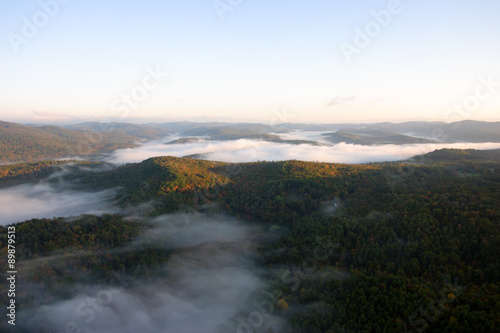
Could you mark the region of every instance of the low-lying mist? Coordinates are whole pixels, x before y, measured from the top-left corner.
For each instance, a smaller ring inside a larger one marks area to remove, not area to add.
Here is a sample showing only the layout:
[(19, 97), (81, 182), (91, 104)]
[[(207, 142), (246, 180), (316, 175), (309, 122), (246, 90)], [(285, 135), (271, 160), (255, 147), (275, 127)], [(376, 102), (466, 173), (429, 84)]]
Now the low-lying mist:
[(179, 215), (160, 216), (153, 220), (154, 227), (121, 250), (128, 250), (146, 244), (156, 244), (174, 250), (166, 264), (159, 265), (157, 278), (151, 282), (141, 278), (128, 279), (122, 276), (121, 282), (108, 285), (93, 285), (89, 283), (81, 283), (72, 286), (60, 285), (59, 288), (66, 288), (70, 296), (63, 300), (57, 300), (39, 308), (20, 312), (18, 321), (21, 330), (32, 332), (38, 331), (42, 328), (48, 332), (67, 332), (98, 333), (157, 333), (161, 332), (184, 333), (205, 333), (226, 331), (220, 329), (230, 321), (242, 309), (252, 293), (266, 285), (253, 261), (258, 238), (257, 234), (262, 232), (259, 227), (247, 225), (236, 219), (222, 216), (208, 217), (197, 215)]
[(255, 140), (242, 139), (231, 141), (200, 141), (181, 144), (167, 144), (158, 141), (148, 143), (136, 148), (118, 150), (111, 154), (107, 161), (114, 163), (127, 163), (140, 162), (148, 158), (158, 156), (171, 156), (180, 157), (198, 154), (204, 159), (228, 162), (242, 162), (295, 160), (354, 164), (359, 163), (396, 161), (407, 159), (417, 155), (425, 154), (438, 149), (447, 148), (470, 149), (493, 149), (500, 148), (500, 143), (468, 143), (434, 144), (389, 145), (367, 146), (342, 143), (334, 145), (317, 146), (309, 144), (296, 145), (285, 143), (278, 143)]
[(15, 186), (0, 190), (0, 225), (5, 225), (11, 223), (19, 222), (34, 218), (49, 218), (63, 216), (77, 216), (85, 213), (94, 214), (112, 213), (116, 211), (112, 206), (111, 201), (114, 195), (114, 190), (109, 190), (91, 193), (72, 190), (65, 188), (54, 187), (46, 183), (40, 183), (38, 184), (26, 184)]

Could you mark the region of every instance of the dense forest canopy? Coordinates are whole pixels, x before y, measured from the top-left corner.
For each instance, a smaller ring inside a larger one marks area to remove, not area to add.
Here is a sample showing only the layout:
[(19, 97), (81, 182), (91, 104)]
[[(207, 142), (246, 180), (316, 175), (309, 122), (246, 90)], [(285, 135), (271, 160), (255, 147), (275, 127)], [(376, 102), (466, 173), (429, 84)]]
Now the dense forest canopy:
[[(71, 220), (60, 218), (27, 221), (16, 225), (19, 261), (75, 253), (75, 258), (64, 264), (48, 260), (24, 273), (23, 277), (35, 285), (56, 286), (103, 280), (111, 269), (122, 269), (130, 276), (155, 280), (162, 276), (158, 267), (167, 262), (172, 249), (157, 243), (147, 244), (120, 255), (108, 255), (106, 250), (128, 246), (139, 235), (155, 227), (142, 219), (172, 212), (190, 213), (197, 212), (210, 215), (229, 214), (252, 223), (269, 225), (268, 233), (278, 236), (276, 241), (261, 243), (255, 261), (264, 270), (269, 282), (263, 291), (250, 296), (257, 302), (266, 302), (274, 294), (272, 316), (283, 319), (287, 323), (280, 332), (390, 332), (413, 331), (452, 332), (500, 332), (500, 172), (499, 151), (442, 150), (399, 163), (351, 165), (292, 161), (278, 162), (228, 163), (169, 157), (156, 157), (140, 163), (109, 168), (100, 163), (74, 165), (61, 177), (88, 191), (119, 187), (117, 200), (124, 208), (150, 202), (152, 208), (141, 216), (125, 217), (121, 215), (85, 216)], [(33, 181), (45, 177), (63, 164), (59, 162), (41, 162), (1, 167), (2, 183), (13, 184), (20, 179)], [(220, 326), (220, 332), (234, 331), (238, 326), (237, 318), (249, 316), (251, 309), (241, 309), (239, 313)], [(64, 295), (53, 293), (30, 304), (28, 294), (20, 294), (26, 308), (47, 304)], [(2, 253), (6, 254), (7, 227), (0, 227)], [(265, 322), (251, 328), (258, 332), (272, 332), (271, 324)]]

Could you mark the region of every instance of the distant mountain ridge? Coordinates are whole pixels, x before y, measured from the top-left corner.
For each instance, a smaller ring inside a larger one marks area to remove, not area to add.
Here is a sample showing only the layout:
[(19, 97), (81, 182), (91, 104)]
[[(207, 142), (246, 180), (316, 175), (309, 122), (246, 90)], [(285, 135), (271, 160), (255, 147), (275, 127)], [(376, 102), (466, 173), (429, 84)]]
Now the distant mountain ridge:
[(277, 133), (281, 133), (288, 132), (288, 130), (278, 128), (273, 126), (258, 124), (239, 124), (235, 125), (213, 126), (206, 126), (188, 129), (182, 132), (183, 135), (192, 136), (202, 136), (219, 137), (230, 136), (228, 137), (251, 135), (260, 134)]
[(108, 133), (114, 133), (123, 134), (136, 137), (148, 140), (158, 140), (175, 131), (167, 129), (146, 125), (136, 124), (117, 122), (106, 123), (96, 122), (88, 122), (72, 125), (64, 125), (65, 128), (78, 130), (85, 131), (100, 131)]
[[(16, 162), (79, 156), (88, 157), (122, 148), (136, 147), (138, 142), (161, 139), (175, 132), (186, 137), (204, 137), (209, 140), (219, 141), (244, 139), (265, 141), (288, 144), (324, 145), (315, 140), (283, 139), (280, 134), (301, 131), (323, 132), (325, 139), (333, 144), (344, 142), (361, 145), (448, 143), (468, 142), (475, 143), (489, 142), (500, 143), (500, 122), (491, 122), (467, 120), (448, 124), (443, 122), (418, 122), (361, 124), (287, 124), (269, 125), (250, 123), (207, 122), (203, 123), (185, 122), (135, 124), (115, 122), (111, 123), (88, 122), (60, 127), (47, 125), (41, 126), (27, 126), (8, 122), (0, 121), (0, 163)], [(191, 140), (182, 140), (175, 143), (193, 142)]]
[(106, 152), (110, 152), (117, 149), (134, 147), (139, 138), (123, 134), (113, 133), (88, 133), (83, 131), (51, 126), (32, 127), (6, 122), (0, 121), (0, 162), (4, 163), (9, 162), (34, 161), (44, 159), (54, 159), (66, 157), (86, 157)]
[[(465, 120), (451, 123), (439, 122), (413, 121), (398, 123), (385, 122), (368, 124), (359, 123), (327, 124), (284, 123), (274, 125), (254, 123), (206, 122), (192, 122), (188, 121), (178, 122), (135, 124), (114, 122), (108, 123), (90, 122), (63, 126), (70, 129), (112, 132), (134, 136), (148, 140), (154, 140), (159, 139), (169, 134), (175, 133), (185, 136), (205, 136), (215, 140), (219, 140), (256, 137), (257, 134), (277, 134), (298, 131), (307, 131), (322, 132), (329, 135), (336, 133), (331, 139), (332, 143), (355, 141), (359, 140), (359, 144), (385, 144), (430, 143), (439, 142), (446, 143), (469, 142), (500, 142), (500, 122)], [(352, 138), (361, 135), (365, 138)]]
[(440, 149), (423, 155), (419, 155), (411, 158), (409, 161), (414, 162), (424, 163), (441, 162), (463, 162), (467, 161), (476, 162), (481, 161), (496, 162), (500, 162), (500, 149), (485, 150), (467, 149)]
[(190, 136), (206, 136), (214, 140), (231, 140), (244, 138), (270, 140), (264, 135), (272, 135), (294, 131), (309, 131), (324, 132), (325, 138), (334, 144), (342, 142), (364, 145), (432, 143), (483, 142), (500, 142), (500, 122), (491, 122), (467, 120), (453, 123), (416, 121), (397, 123), (386, 122), (371, 124), (296, 124), (287, 123), (272, 125), (245, 123), (221, 123), (217, 122), (205, 123), (181, 122), (176, 123), (148, 124), (152, 126), (157, 126), (167, 130), (176, 131), (181, 135)]
[(376, 127), (372, 128), (344, 130), (340, 130), (335, 133), (328, 134), (324, 134), (329, 141), (333, 143), (339, 143), (344, 142), (349, 144), (368, 145), (397, 144), (399, 145), (406, 144), (436, 143), (436, 141), (423, 138), (419, 138), (378, 129)]

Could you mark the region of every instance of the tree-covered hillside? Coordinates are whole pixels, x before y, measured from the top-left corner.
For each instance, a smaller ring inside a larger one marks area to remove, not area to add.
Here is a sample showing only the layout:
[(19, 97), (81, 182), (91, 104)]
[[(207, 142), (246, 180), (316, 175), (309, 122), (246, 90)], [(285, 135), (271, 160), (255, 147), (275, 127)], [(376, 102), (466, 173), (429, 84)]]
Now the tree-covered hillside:
[(103, 163), (77, 160), (51, 161), (43, 161), (31, 162), (12, 164), (0, 165), (0, 188), (3, 188), (15, 185), (31, 182), (37, 182), (52, 175), (56, 172), (61, 171), (63, 167), (74, 166), (74, 165), (81, 166), (99, 166)]
[[(500, 327), (500, 167), (496, 152), (484, 152), (444, 150), (414, 162), (356, 165), (317, 163), (295, 161), (246, 163), (236, 164), (169, 157), (159, 157), (101, 172), (80, 171), (65, 177), (87, 189), (100, 189), (120, 186), (119, 199), (123, 207), (148, 202), (153, 204), (152, 216), (174, 211), (202, 211), (208, 214), (227, 213), (253, 223), (265, 223), (272, 229), (289, 230), (275, 242), (262, 244), (255, 259), (269, 281), (264, 291), (251, 296), (247, 304), (262, 304), (271, 300), (272, 306), (264, 318), (278, 317), (288, 322), (281, 332), (499, 332)], [(59, 221), (45, 221), (43, 229), (35, 227), (39, 221), (26, 222), (31, 241), (23, 243), (21, 255), (34, 253), (43, 257), (67, 243), (79, 248), (89, 242), (84, 233), (71, 231), (79, 224), (64, 226)], [(128, 232), (120, 227), (120, 217), (113, 217), (117, 224), (112, 233), (95, 230), (92, 242), (109, 242), (114, 237), (134, 237), (134, 224)], [(237, 318), (248, 318), (255, 309), (242, 311), (220, 328), (221, 332), (234, 331), (238, 324)], [(272, 332), (266, 322), (252, 327), (257, 332)], [(136, 261), (130, 260), (115, 265), (123, 265), (132, 272)], [(160, 262), (153, 250), (148, 256), (148, 263)]]
[(145, 125), (126, 123), (114, 122), (108, 123), (90, 122), (71, 125), (66, 125), (65, 128), (66, 128), (84, 131), (104, 132), (109, 133), (122, 134), (144, 139), (149, 140), (156, 140), (161, 139), (173, 131), (166, 129)]
[(0, 121), (0, 163), (43, 160), (60, 158), (65, 157), (87, 157), (101, 153), (110, 152), (116, 149), (134, 147), (141, 138), (123, 134), (111, 132), (98, 132), (73, 130), (51, 126), (33, 127)]
[(324, 134), (329, 141), (333, 143), (339, 143), (344, 142), (349, 144), (368, 145), (397, 144), (395, 145), (426, 143), (435, 143), (437, 141), (394, 133), (374, 127), (375, 128), (359, 129), (346, 129), (340, 130), (334, 133)]

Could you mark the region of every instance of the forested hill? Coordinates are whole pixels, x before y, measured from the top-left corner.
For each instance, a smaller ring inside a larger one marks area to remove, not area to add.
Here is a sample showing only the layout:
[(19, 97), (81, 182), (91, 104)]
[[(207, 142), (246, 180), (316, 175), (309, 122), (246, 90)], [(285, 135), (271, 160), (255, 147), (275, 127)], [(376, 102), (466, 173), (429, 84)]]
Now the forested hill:
[(464, 149), (441, 149), (423, 155), (419, 155), (412, 158), (411, 161), (423, 163), (442, 162), (450, 162), (483, 161), (493, 161), (500, 162), (500, 149), (486, 150)]
[(140, 138), (123, 134), (111, 132), (97, 132), (74, 130), (50, 126), (34, 127), (21, 125), (13, 123), (0, 121), (0, 163), (41, 160), (75, 156), (85, 157), (122, 148), (133, 147)]
[(109, 123), (95, 122), (89, 122), (72, 125), (68, 125), (64, 126), (65, 128), (79, 130), (84, 131), (107, 132), (111, 132), (117, 134), (123, 134), (140, 138), (148, 140), (156, 140), (161, 139), (167, 135), (174, 132), (174, 131), (163, 128), (155, 127), (146, 125), (127, 123), (113, 122)]
[[(120, 186), (117, 199), (126, 208), (149, 202), (153, 207), (149, 214), (154, 216), (170, 212), (203, 212), (207, 214), (225, 213), (249, 221), (288, 229), (277, 242), (263, 245), (255, 259), (269, 281), (265, 290), (241, 302), (247, 304), (262, 304), (273, 301), (272, 316), (282, 318), (288, 324), (280, 332), (433, 332), (500, 332), (500, 162), (495, 161), (498, 152), (484, 152), (444, 150), (435, 153), (432, 162), (409, 162), (354, 165), (306, 162), (296, 161), (241, 163), (234, 164), (172, 157), (158, 157), (100, 172), (82, 170), (66, 174), (65, 179), (83, 188), (95, 190)], [(94, 246), (90, 240), (107, 245), (128, 243), (139, 229), (118, 217), (105, 217), (105, 237), (85, 235), (72, 225), (67, 227), (58, 220), (43, 220), (28, 221), (22, 229), (29, 230), (29, 241), (18, 245), (26, 253), (49, 256), (60, 239), (83, 246)], [(43, 271), (34, 273), (33, 282), (56, 289), (57, 272), (45, 266)], [(152, 249), (139, 260), (148, 267), (148, 278), (154, 275), (154, 267), (166, 256), (160, 249)], [(96, 265), (96, 259), (87, 258), (76, 262), (91, 276), (102, 276), (102, 265)], [(120, 260), (106, 262), (111, 267), (124, 267), (141, 279), (138, 260)], [(220, 332), (235, 332), (238, 324), (237, 318), (248, 318), (255, 308), (250, 308), (248, 313), (239, 313), (222, 326)], [(275, 332), (264, 323), (255, 332)], [(68, 263), (59, 271), (80, 271)], [(462, 154), (481, 158), (459, 159)], [(103, 251), (101, 261), (107, 260)]]

